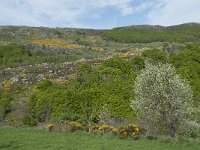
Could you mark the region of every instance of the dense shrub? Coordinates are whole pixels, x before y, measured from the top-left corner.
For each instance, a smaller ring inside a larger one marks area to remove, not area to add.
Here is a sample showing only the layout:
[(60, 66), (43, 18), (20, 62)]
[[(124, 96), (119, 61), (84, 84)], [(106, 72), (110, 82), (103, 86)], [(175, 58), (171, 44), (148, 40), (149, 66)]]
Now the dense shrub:
[(167, 62), (168, 58), (168, 57), (167, 53), (162, 50), (158, 49), (149, 49), (151, 50), (147, 50), (143, 52), (142, 53), (142, 57), (147, 58), (148, 58), (152, 59), (155, 63), (160, 62), (164, 63)]
[(31, 126), (32, 127), (37, 125), (37, 121), (34, 117), (30, 116), (25, 116), (23, 120), (24, 125)]
[(2, 120), (7, 113), (11, 111), (11, 102), (13, 98), (12, 97), (12, 92), (11, 87), (12, 89), (12, 82), (11, 84), (10, 80), (5, 80), (2, 85), (2, 87), (0, 87), (0, 120)]
[(137, 72), (144, 68), (145, 67), (144, 58), (140, 56), (135, 56), (130, 60), (133, 65), (134, 70)]
[(66, 122), (66, 131), (73, 132), (80, 130), (83, 130), (84, 128), (84, 126), (80, 123), (76, 121), (71, 121), (73, 122)]

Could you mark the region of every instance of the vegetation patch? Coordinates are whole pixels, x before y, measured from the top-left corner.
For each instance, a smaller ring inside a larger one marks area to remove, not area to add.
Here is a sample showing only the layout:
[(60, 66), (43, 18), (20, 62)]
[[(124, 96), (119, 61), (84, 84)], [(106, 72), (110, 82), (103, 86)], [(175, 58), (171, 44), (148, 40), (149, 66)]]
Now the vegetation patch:
[(60, 39), (36, 39), (32, 40), (32, 43), (40, 46), (52, 47), (56, 47), (60, 48), (59, 47), (63, 48), (72, 49), (76, 49), (83, 48), (83, 46), (76, 44), (75, 44), (71, 42), (67, 42)]

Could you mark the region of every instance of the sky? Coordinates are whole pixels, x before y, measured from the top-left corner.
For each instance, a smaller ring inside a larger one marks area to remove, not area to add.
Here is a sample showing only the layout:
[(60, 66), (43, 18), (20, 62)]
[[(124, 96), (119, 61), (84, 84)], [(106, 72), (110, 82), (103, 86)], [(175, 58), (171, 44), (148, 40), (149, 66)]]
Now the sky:
[(168, 26), (191, 22), (200, 22), (200, 0), (0, 0), (0, 25), (18, 25), (35, 26), (58, 27), (68, 27), (85, 28), (104, 29), (108, 29), (116, 27), (134, 25), (140, 25), (144, 24)]

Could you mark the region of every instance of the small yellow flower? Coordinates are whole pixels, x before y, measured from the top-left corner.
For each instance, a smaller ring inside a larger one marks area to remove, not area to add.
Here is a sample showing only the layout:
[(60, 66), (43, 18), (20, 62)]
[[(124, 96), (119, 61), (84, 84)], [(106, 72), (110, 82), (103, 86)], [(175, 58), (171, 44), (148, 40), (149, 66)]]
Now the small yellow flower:
[(130, 135), (134, 137), (136, 134), (136, 132), (131, 132), (133, 133)]
[(52, 123), (50, 123), (47, 125), (47, 129), (50, 131), (52, 131), (52, 130), (54, 126)]
[(137, 134), (140, 130), (137, 126), (135, 129), (135, 130)]

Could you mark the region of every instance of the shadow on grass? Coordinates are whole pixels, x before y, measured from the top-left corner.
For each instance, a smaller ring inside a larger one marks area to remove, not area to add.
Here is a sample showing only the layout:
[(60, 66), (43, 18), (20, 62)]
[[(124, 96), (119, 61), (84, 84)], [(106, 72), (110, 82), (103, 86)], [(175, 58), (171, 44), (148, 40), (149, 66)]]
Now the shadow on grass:
[(0, 149), (4, 150), (5, 149), (19, 149), (19, 146), (17, 145), (17, 141), (10, 141), (9, 143), (5, 143), (5, 144), (0, 143)]

